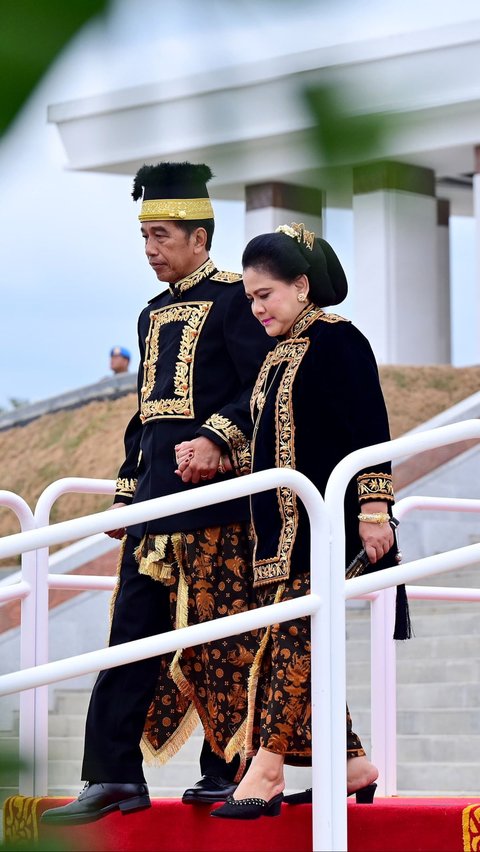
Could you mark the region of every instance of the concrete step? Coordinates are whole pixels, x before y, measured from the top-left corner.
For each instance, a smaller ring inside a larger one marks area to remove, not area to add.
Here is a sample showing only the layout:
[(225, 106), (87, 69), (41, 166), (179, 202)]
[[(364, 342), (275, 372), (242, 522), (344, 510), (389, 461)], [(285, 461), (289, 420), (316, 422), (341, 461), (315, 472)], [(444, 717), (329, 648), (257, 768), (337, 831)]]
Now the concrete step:
[(85, 690), (81, 689), (75, 690), (62, 689), (55, 692), (54, 714), (64, 715), (73, 714), (77, 715), (82, 713), (86, 715), (88, 708), (91, 692), (91, 690)]
[[(445, 734), (455, 738), (459, 732), (464, 735), (480, 734), (480, 714), (477, 708), (462, 709), (452, 708), (431, 708), (427, 710), (399, 710), (397, 714), (397, 730), (399, 735), (416, 735), (421, 737), (431, 735)], [(370, 712), (356, 707), (350, 704), (355, 730), (360, 734), (370, 731)]]
[[(465, 660), (470, 659), (476, 660), (478, 658), (479, 640), (478, 635), (467, 635), (459, 638), (453, 631), (451, 636), (420, 636), (404, 642), (395, 642), (396, 648), (397, 660), (411, 659), (428, 661), (432, 658), (436, 660), (457, 659)], [(350, 661), (367, 661), (370, 657), (370, 639), (357, 638), (347, 644), (347, 656)], [(457, 654), (455, 652), (455, 643), (458, 638)]]
[(60, 715), (50, 714), (48, 722), (49, 737), (83, 737), (85, 728), (85, 713), (77, 713), (79, 714)]
[[(397, 686), (397, 710), (423, 710), (427, 711), (432, 708), (452, 709), (457, 708), (478, 708), (480, 701), (480, 688), (478, 683), (456, 683), (454, 690), (450, 683), (402, 683)], [(348, 701), (352, 708), (365, 708), (370, 706), (370, 685), (359, 685), (348, 682)]]
[[(411, 613), (414, 629), (415, 639), (422, 637), (451, 636), (456, 638), (461, 636), (480, 635), (480, 621), (478, 617), (479, 604), (463, 604), (463, 609), (454, 610), (437, 608), (434, 612), (431, 608), (426, 612), (411, 607)], [(353, 613), (346, 618), (346, 629), (347, 643), (358, 638), (370, 639), (370, 617), (360, 613)], [(424, 606), (423, 600), (418, 606)]]
[[(448, 683), (452, 685), (460, 682), (465, 683), (480, 683), (480, 660), (435, 660), (427, 661), (423, 660), (397, 659), (396, 667), (397, 679), (397, 684), (416, 683)], [(370, 683), (370, 661), (352, 661), (347, 658), (347, 683), (352, 684)]]
[(417, 762), (399, 765), (397, 777), (399, 791), (414, 787), (418, 790), (431, 791), (458, 790), (463, 789), (478, 794), (480, 785), (478, 762), (462, 763), (445, 763), (435, 762), (429, 763)]
[[(472, 760), (477, 761), (480, 754), (480, 734), (474, 734), (468, 735), (455, 733), (455, 735), (448, 734), (426, 735), (422, 736), (401, 734), (397, 738), (397, 756), (399, 764), (427, 762), (431, 763), (440, 758), (444, 763), (468, 763)], [(480, 788), (480, 777), (477, 784)]]

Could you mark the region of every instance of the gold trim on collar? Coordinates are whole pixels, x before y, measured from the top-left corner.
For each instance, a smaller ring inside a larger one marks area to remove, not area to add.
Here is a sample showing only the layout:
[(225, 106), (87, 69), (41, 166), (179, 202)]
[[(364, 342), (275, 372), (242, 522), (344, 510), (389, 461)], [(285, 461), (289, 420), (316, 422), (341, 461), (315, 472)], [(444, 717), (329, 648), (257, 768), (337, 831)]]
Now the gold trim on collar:
[(216, 270), (216, 266), (210, 258), (197, 269), (184, 278), (173, 284), (169, 285), (170, 292), (174, 295), (178, 295), (190, 289), (204, 279), (210, 277), (212, 273)]
[(302, 333), (318, 318), (324, 314), (324, 310), (311, 303), (309, 303), (298, 316), (290, 330), (288, 337), (297, 337)]
[[(258, 430), (263, 411), (263, 405), (257, 405), (262, 397), (262, 389), (266, 386), (271, 370), (284, 364), (285, 368), (280, 378), (275, 400), (275, 467), (295, 469), (295, 432), (293, 424), (292, 389), (297, 371), (310, 345), (308, 337), (294, 340), (279, 341), (275, 349), (269, 352), (261, 368), (252, 393), (251, 404), (252, 416), (255, 420), (254, 433), (252, 441), (252, 456), (254, 456)], [(292, 489), (285, 487), (276, 488), (278, 505), (281, 521), (281, 527), (276, 554), (264, 559), (257, 559), (257, 547), (254, 545), (253, 563), (254, 587), (273, 582), (285, 581), (289, 576), (291, 555), (295, 539), (298, 519), (297, 498)], [(255, 533), (253, 518), (252, 527)]]
[(288, 337), (297, 337), (301, 334), (317, 319), (327, 323), (348, 322), (344, 317), (333, 313), (327, 313), (321, 308), (311, 303), (309, 303), (299, 315), (292, 327)]
[(140, 214), (138, 218), (141, 222), (145, 221), (166, 220), (193, 220), (214, 219), (213, 209), (209, 198), (194, 198), (192, 199), (154, 199), (143, 201)]

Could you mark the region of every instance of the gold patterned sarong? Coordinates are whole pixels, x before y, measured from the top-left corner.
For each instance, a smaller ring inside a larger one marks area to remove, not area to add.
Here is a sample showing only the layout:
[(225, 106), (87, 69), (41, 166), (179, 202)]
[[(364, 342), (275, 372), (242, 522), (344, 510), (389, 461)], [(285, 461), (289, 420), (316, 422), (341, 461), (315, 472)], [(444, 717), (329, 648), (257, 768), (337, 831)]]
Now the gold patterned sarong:
[[(255, 631), (184, 649), (162, 657), (160, 673), (154, 696), (148, 712), (141, 747), (147, 763), (163, 764), (175, 754), (194, 730), (200, 718), (208, 742), (215, 753), (230, 760), (238, 753), (244, 766), (248, 674), (258, 646), (260, 632)], [(251, 550), (246, 525), (234, 524), (192, 532), (163, 536), (147, 536), (136, 551), (140, 571), (167, 585), (170, 592), (170, 609), (172, 628), (179, 628), (244, 611), (249, 608)]]

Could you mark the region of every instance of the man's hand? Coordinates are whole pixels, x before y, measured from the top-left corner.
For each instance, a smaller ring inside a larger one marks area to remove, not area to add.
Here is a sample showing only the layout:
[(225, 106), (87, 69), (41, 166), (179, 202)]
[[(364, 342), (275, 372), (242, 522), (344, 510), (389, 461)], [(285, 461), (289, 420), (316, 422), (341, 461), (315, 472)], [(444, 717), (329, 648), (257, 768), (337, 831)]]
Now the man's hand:
[(210, 481), (219, 470), (225, 472), (232, 469), (230, 461), (226, 456), (221, 457), (221, 448), (206, 437), (202, 436), (189, 441), (183, 442), (175, 447), (176, 460), (178, 466), (175, 473), (180, 476), (183, 482), (191, 482), (195, 484), (201, 481)]
[[(122, 539), (126, 533), (126, 529), (123, 527), (108, 531), (107, 530), (105, 534), (112, 538), (117, 539)], [(119, 502), (109, 507), (110, 510), (114, 510), (126, 506), (127, 504)]]

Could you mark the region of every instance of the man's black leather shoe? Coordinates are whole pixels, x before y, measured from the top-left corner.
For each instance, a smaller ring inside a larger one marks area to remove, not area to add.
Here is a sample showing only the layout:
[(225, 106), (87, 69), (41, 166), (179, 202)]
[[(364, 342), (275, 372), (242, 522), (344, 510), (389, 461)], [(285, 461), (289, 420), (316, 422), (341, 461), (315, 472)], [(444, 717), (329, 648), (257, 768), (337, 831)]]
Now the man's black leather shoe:
[(96, 821), (112, 811), (119, 810), (124, 813), (151, 807), (147, 785), (142, 783), (131, 784), (99, 783), (87, 782), (76, 800), (64, 806), (43, 811), (40, 822), (48, 824), (79, 824)]
[(204, 775), (192, 788), (188, 788), (184, 793), (182, 799), (182, 803), (189, 804), (204, 803), (209, 804), (217, 802), (226, 801), (227, 797), (232, 795), (238, 785), (219, 776), (214, 776)]

